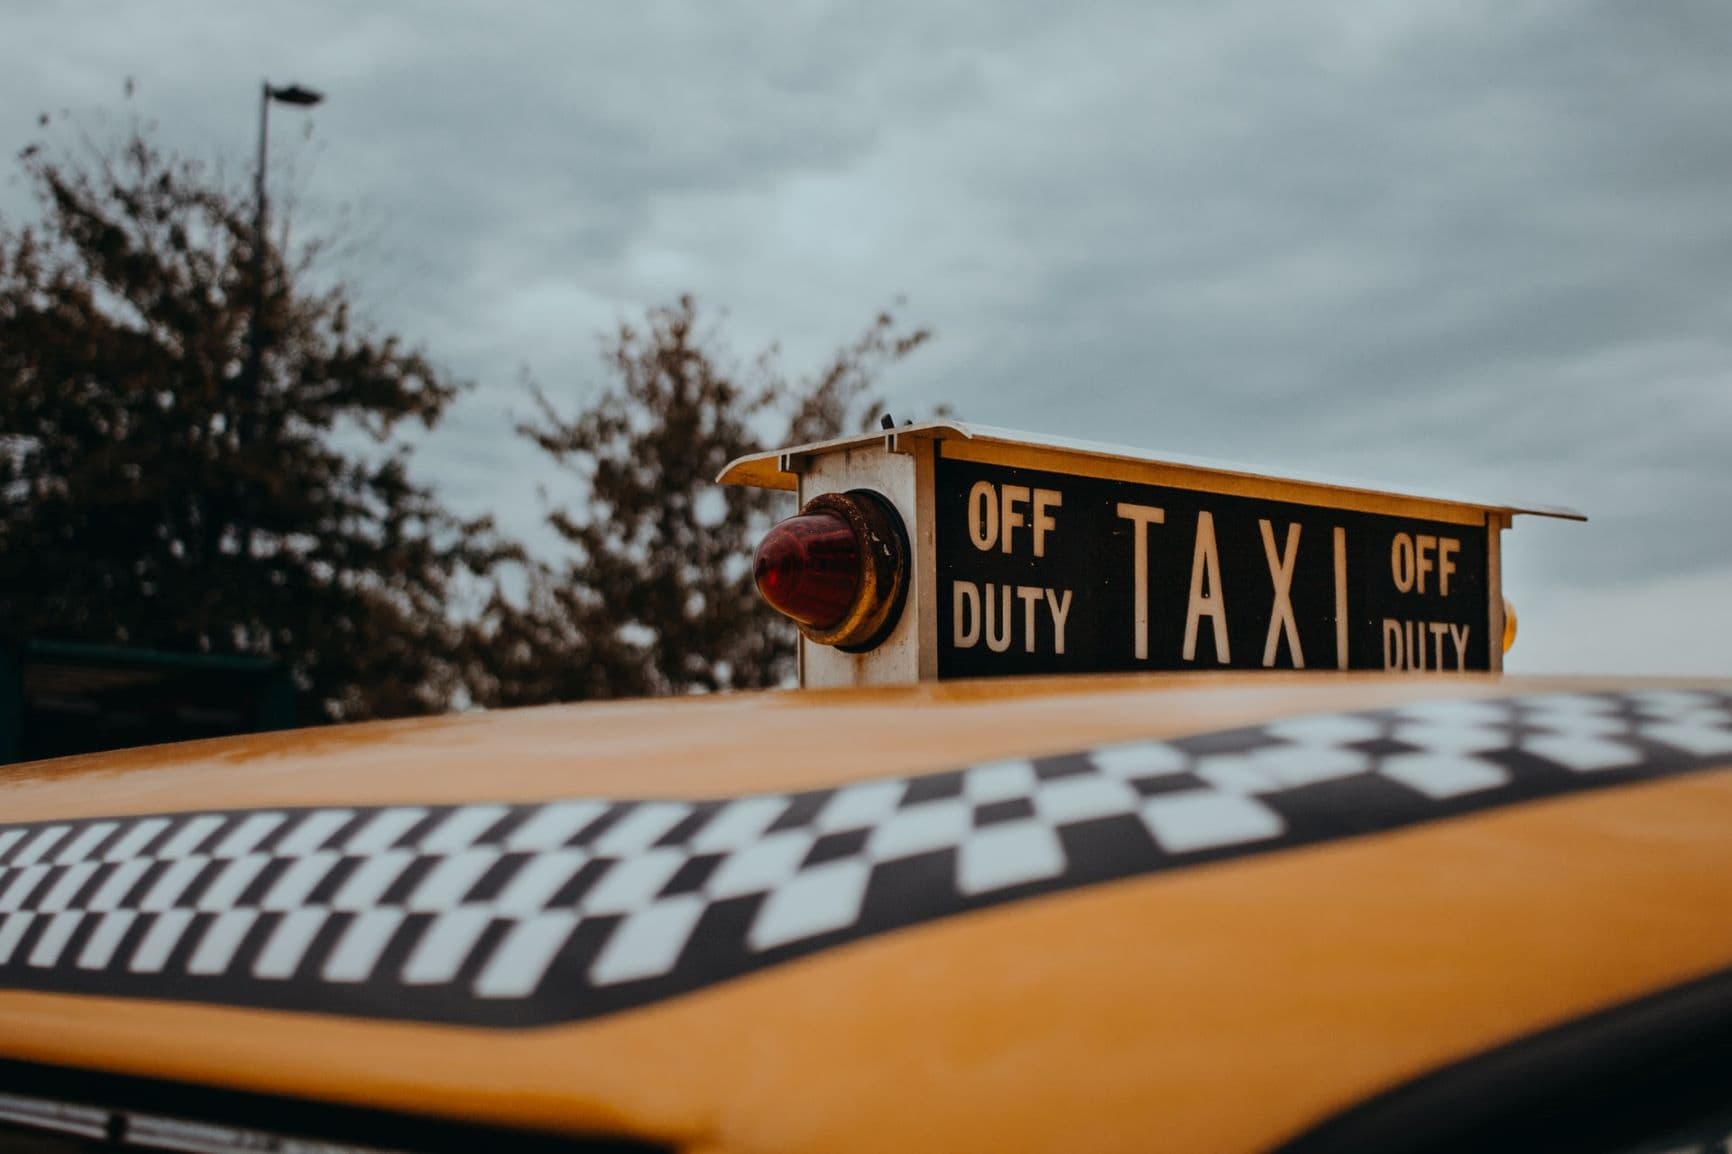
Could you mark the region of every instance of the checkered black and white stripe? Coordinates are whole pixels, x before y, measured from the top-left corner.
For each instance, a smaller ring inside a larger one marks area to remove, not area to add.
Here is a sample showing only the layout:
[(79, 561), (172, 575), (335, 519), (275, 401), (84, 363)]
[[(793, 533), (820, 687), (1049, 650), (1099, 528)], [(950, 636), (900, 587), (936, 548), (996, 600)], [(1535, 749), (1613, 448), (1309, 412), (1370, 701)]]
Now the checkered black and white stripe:
[(211, 812), (0, 826), (0, 987), (77, 991), (501, 1025), (580, 1019), (660, 999), (847, 941), (1017, 898), (1238, 856), (1396, 828), (1511, 803), (1732, 764), (1732, 692), (1658, 691), (1430, 702), (1375, 712), (1308, 716), (1170, 741), (1145, 741), (806, 792), (693, 801), (573, 799), (542, 803)]

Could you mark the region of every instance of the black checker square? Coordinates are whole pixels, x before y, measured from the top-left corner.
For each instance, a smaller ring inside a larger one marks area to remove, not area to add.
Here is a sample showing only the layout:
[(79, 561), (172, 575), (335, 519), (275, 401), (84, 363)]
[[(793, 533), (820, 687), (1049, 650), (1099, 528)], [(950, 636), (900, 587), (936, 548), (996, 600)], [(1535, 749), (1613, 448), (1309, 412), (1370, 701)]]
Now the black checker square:
[(864, 848), (871, 831), (865, 827), (822, 835), (817, 838), (803, 860), (803, 866), (815, 866), (830, 861), (859, 855)]
[(1186, 792), (1209, 788), (1209, 783), (1191, 773), (1167, 773), (1155, 775), (1133, 778), (1128, 783), (1143, 797), (1154, 797), (1162, 794)]
[(1011, 821), (1036, 817), (1036, 809), (1030, 798), (1010, 798), (1000, 801), (987, 803), (975, 806), (973, 813), (974, 826), (981, 827)]
[(927, 802), (960, 797), (964, 787), (964, 775), (958, 772), (946, 772), (915, 778), (910, 781), (900, 803), (903, 809)]
[(1732, 692), (1640, 689), (1635, 692), (1420, 701), (1382, 710), (1288, 718), (1226, 732), (1116, 745), (797, 793), (671, 800), (565, 798), (539, 803), (179, 813), (0, 825), (0, 987), (512, 1028), (581, 1020), (642, 1006), (864, 938), (1043, 894), (1398, 829), (1488, 810), (1732, 765)]

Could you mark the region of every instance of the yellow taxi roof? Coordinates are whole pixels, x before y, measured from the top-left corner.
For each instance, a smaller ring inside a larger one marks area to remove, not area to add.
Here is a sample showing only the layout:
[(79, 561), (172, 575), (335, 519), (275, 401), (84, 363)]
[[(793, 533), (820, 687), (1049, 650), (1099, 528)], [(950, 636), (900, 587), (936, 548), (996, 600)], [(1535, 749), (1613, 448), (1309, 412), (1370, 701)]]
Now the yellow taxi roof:
[(0, 948), (0, 1058), (557, 1131), (630, 1135), (693, 1150), (1145, 1149), (1156, 1131), (1175, 1149), (1263, 1150), (1393, 1086), (1505, 1042), (1732, 966), (1732, 879), (1722, 852), (1732, 808), (1732, 692), (1725, 685), (1588, 679), (1155, 676), (976, 683), (559, 707), (229, 739), (10, 767), (0, 779), (0, 911), (30, 915)]

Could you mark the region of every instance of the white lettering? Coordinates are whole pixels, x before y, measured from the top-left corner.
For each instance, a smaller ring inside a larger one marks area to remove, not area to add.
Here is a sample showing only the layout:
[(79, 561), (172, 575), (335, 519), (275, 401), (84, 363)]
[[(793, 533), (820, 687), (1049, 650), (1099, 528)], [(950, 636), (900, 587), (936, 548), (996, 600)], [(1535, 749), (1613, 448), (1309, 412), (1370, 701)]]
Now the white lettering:
[[(1199, 513), (1190, 588), (1189, 605), (1183, 648), (1183, 658), (1187, 661), (1195, 660), (1198, 625), (1201, 617), (1208, 616), (1212, 620), (1215, 655), (1218, 664), (1227, 664), (1231, 661), (1219, 563), (1212, 513), (1204, 511)], [(1209, 588), (1204, 590), (1205, 577)]]
[(1455, 671), (1466, 671), (1466, 653), (1471, 627), (1436, 621), (1388, 619), (1382, 621), (1385, 670), (1444, 672), (1448, 661), (1445, 638), (1451, 639), (1455, 652)]
[(1033, 492), (1033, 512), (1034, 556), (1045, 557), (1045, 534), (1056, 529), (1056, 521), (1047, 510), (1062, 506), (1062, 494), (1056, 490), (1036, 488)]
[(1026, 586), (1018, 586), (1016, 591), (1018, 598), (1022, 600), (1024, 607), (1025, 641), (1025, 651), (1031, 653), (1035, 652), (1036, 631), (1035, 618), (1036, 608), (1046, 591), (1042, 587)]
[(1065, 627), (1072, 600), (1072, 590), (1063, 590), (1062, 601), (1054, 597), (1054, 589), (1047, 588), (1044, 593), (1052, 617), (1055, 641), (1055, 654), (1063, 655), (1065, 651)]
[(1413, 589), (1415, 570), (1414, 548), (1412, 538), (1405, 533), (1397, 533), (1392, 543), (1391, 564), (1393, 580), (1399, 592), (1408, 593)]
[(1334, 527), (1333, 532), (1335, 587), (1335, 626), (1338, 669), (1345, 670), (1349, 668), (1346, 538), (1344, 527)]
[[(1148, 659), (1148, 631), (1149, 617), (1148, 594), (1148, 554), (1147, 531), (1148, 524), (1164, 524), (1164, 508), (1121, 502), (1116, 506), (1118, 518), (1133, 521), (1133, 590), (1134, 612), (1134, 653), (1136, 660)], [(1067, 613), (1069, 595), (1067, 591)]]
[(1430, 535), (1417, 535), (1415, 548), (1418, 592), (1423, 595), (1426, 591), (1426, 575), (1434, 570), (1431, 554), (1436, 551), (1437, 537)]
[(1011, 638), (1011, 588), (1004, 585), (1001, 605), (994, 602), (1000, 588), (992, 583), (986, 583), (984, 587), (984, 612), (986, 645), (993, 652), (1002, 653), (1008, 650)]
[(968, 524), (971, 541), (978, 550), (990, 551), (997, 540), (999, 515), (997, 498), (992, 485), (984, 480), (975, 483), (971, 489), (968, 501)]
[[(981, 629), (981, 600), (979, 588), (972, 582), (957, 580), (953, 582), (953, 647), (960, 649), (972, 648), (979, 641)], [(969, 625), (964, 626), (965, 606)]]
[(1002, 530), (999, 543), (1003, 553), (1008, 554), (1012, 552), (1015, 528), (1024, 527), (1027, 523), (1025, 517), (1017, 508), (1018, 503), (1027, 507), (1030, 497), (1030, 490), (1027, 486), (1005, 485), (1001, 489), (1001, 512), (1000, 523)]
[(1396, 671), (1402, 667), (1404, 660), (1403, 632), (1400, 621), (1384, 618), (1382, 624), (1383, 630), (1385, 671)]
[(1290, 594), (1301, 531), (1301, 524), (1289, 523), (1284, 548), (1278, 557), (1271, 521), (1262, 518), (1259, 523), (1273, 586), (1273, 602), (1262, 665), (1267, 668), (1274, 666), (1281, 637), (1285, 635), (1291, 652), (1295, 669), (1304, 669), (1303, 653), (1290, 599)]
[(1456, 663), (1457, 671), (1465, 671), (1465, 653), (1471, 626), (1462, 626), (1458, 627), (1454, 624), (1450, 624), (1449, 629), (1456, 651)]
[(1441, 594), (1448, 597), (1450, 591), (1450, 577), (1456, 570), (1456, 565), (1452, 558), (1460, 549), (1459, 539), (1445, 537), (1439, 540), (1439, 553), (1438, 568)]

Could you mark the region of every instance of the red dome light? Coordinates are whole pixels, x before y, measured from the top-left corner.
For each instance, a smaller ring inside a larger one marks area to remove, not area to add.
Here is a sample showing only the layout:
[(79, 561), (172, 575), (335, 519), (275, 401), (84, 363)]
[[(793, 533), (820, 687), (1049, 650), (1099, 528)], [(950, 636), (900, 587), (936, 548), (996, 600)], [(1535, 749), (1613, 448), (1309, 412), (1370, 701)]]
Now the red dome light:
[(775, 525), (757, 546), (752, 569), (759, 593), (775, 609), (799, 623), (821, 629), (830, 629), (842, 621), (857, 596), (861, 579), (861, 547), (849, 522), (836, 512), (820, 511), (792, 517)]
[(879, 645), (896, 626), (909, 586), (909, 552), (906, 531), (893, 503), (869, 489), (845, 492), (813, 496), (796, 516), (778, 523), (761, 541), (754, 555), (753, 573), (758, 590), (771, 607), (795, 621), (807, 640), (849, 652), (865, 652)]

